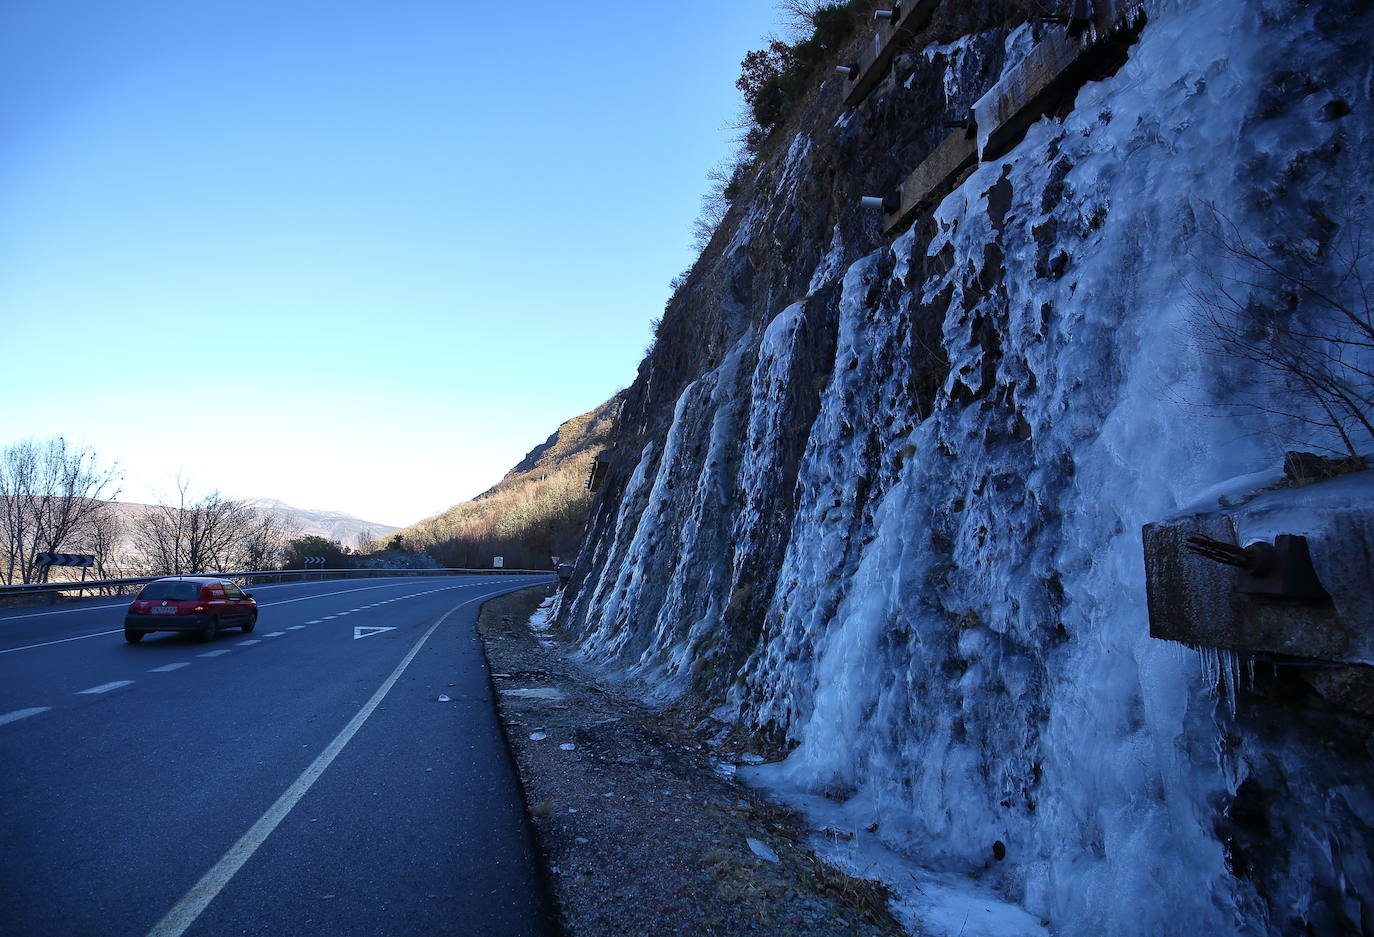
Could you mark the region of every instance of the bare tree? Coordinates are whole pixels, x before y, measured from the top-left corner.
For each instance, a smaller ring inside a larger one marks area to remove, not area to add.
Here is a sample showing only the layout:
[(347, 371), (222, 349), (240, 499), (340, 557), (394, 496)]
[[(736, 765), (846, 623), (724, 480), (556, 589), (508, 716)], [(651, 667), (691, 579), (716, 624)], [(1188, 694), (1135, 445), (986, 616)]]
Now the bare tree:
[(148, 566), (162, 573), (176, 575), (228, 570), (262, 558), (279, 540), (259, 513), (247, 502), (229, 499), (216, 490), (193, 498), (188, 480), (178, 476), (176, 481), (175, 504), (159, 504), (149, 508), (134, 522), (134, 540)]
[(99, 513), (92, 523), (89, 538), (90, 552), (96, 557), (95, 578), (100, 579), (120, 578), (129, 572), (124, 568), (119, 549), (123, 531), (123, 519), (113, 510), (107, 510)]
[(359, 553), (363, 553), (368, 551), (376, 538), (373, 530), (369, 527), (363, 527), (357, 534), (355, 540), (355, 550)]
[(108, 522), (112, 510), (106, 501), (117, 496), (118, 466), (104, 466), (90, 447), (69, 447), (64, 438), (57, 437), (42, 441), (28, 439), (0, 449), (0, 548), (3, 552), (5, 582), (47, 582), (50, 567), (36, 564), (39, 552), (82, 552), (92, 547), (98, 526)]
[(804, 35), (814, 29), (816, 15), (820, 10), (841, 4), (835, 0), (780, 0), (777, 6), (783, 25), (792, 32)]
[(1218, 243), (1227, 262), (1220, 270), (1203, 265), (1206, 286), (1194, 292), (1193, 334), (1201, 349), (1248, 365), (1247, 375), (1253, 382), (1242, 402), (1227, 408), (1233, 411), (1270, 414), (1297, 420), (1325, 437), (1330, 449), (1352, 455), (1374, 443), (1374, 297), (1370, 294), (1371, 278), (1368, 226), (1360, 222), (1348, 223), (1328, 243), (1284, 238), (1260, 244), (1227, 218), (1214, 210)]
[(246, 569), (256, 571), (276, 568), (285, 551), (289, 538), (295, 534), (299, 526), (298, 522), (288, 522), (275, 512), (255, 509), (256, 520), (244, 539), (240, 565)]

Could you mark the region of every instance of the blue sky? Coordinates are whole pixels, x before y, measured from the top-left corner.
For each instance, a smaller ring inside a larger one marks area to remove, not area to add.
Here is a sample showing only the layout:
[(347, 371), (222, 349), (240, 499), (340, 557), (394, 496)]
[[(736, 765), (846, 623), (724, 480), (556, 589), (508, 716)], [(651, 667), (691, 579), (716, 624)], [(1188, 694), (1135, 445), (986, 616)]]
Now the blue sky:
[(740, 58), (779, 26), (772, 0), (568, 3), (370, 2), (0, 0), (0, 332), (7, 350), (0, 374), (0, 443), (58, 434), (93, 447), (126, 470), (122, 500), (150, 500), (181, 470), (198, 489), (346, 511), (382, 523), (407, 524), (484, 490), (563, 420), (589, 409), (632, 380), (672, 277), (691, 263), (690, 231), (709, 169), (730, 153)]

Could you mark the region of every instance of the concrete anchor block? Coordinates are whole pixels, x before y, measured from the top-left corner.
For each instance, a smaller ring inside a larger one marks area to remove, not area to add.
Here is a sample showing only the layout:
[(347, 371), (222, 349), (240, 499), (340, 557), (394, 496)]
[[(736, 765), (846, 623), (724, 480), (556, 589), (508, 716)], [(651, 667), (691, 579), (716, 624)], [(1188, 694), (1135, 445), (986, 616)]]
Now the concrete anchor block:
[(856, 75), (845, 99), (845, 107), (853, 107), (865, 100), (886, 75), (899, 48), (911, 36), (928, 26), (942, 0), (910, 0), (900, 4), (896, 10), (897, 15), (890, 20), (880, 20), (871, 41), (864, 46)]
[(1219, 510), (1186, 513), (1143, 527), (1143, 540), (1150, 635), (1196, 647), (1214, 647), (1296, 668), (1305, 681), (1334, 704), (1374, 716), (1374, 502), (1374, 472), (1365, 471), (1297, 487), (1278, 485), (1221, 497)]
[(1143, 16), (1137, 8), (1116, 0), (1096, 0), (1093, 16), (1093, 26), (1071, 35), (1068, 31), (1056, 29), (1048, 32), (1023, 60), (1011, 69), (972, 106), (979, 133), (978, 146), (981, 160), (986, 161), (1002, 156), (1019, 142), (1031, 125), (1077, 94), (1078, 90), (1093, 77), (1096, 69), (1118, 52), (1123, 39), (1128, 45), (1143, 24)]
[(923, 207), (937, 202), (959, 182), (964, 173), (977, 164), (976, 144), (966, 131), (961, 129), (951, 133), (900, 185), (900, 203), (896, 210), (887, 214), (884, 221), (884, 233), (889, 234), (909, 223)]

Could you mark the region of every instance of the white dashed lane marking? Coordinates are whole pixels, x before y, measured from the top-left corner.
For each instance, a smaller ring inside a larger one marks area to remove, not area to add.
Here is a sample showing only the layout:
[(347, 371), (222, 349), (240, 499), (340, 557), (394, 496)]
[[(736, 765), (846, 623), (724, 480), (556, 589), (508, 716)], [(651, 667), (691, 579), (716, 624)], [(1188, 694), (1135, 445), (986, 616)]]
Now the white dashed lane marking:
[(131, 680), (124, 680), (107, 683), (81, 691), (76, 695), (95, 694), (101, 694), (135, 683)]
[(0, 715), (0, 725), (11, 723), (27, 717), (39, 714), (50, 710), (52, 707), (36, 707), (23, 709)]
[(185, 667), (190, 666), (190, 662), (179, 662), (156, 667), (147, 672), (154, 673), (160, 673), (171, 672)]
[(295, 625), (291, 626), (288, 626), (287, 630), (302, 630), (307, 626), (303, 625)]
[(312, 620), (306, 623), (309, 624), (317, 624), (322, 622), (322, 619), (318, 619), (316, 620)]
[(220, 649), (199, 654), (198, 657), (207, 658), (211, 658), (224, 655), (225, 654), (231, 653), (231, 651), (227, 649)]
[(247, 639), (236, 642), (236, 646), (251, 646), (261, 642), (260, 639)]
[(264, 637), (271, 638), (285, 635), (287, 633), (284, 631), (278, 631), (276, 632), (267, 633)]

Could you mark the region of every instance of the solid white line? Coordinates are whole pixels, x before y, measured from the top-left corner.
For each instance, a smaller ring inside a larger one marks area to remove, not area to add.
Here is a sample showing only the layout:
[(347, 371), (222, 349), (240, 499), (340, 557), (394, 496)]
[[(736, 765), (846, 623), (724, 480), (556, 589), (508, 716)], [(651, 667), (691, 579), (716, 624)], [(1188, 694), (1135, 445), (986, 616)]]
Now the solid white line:
[(151, 669), (148, 673), (160, 673), (171, 672), (191, 665), (191, 662), (180, 662), (165, 665)]
[(196, 656), (203, 658), (211, 658), (221, 656), (232, 652), (228, 649), (220, 649), (199, 654)]
[(151, 930), (146, 937), (180, 937), (222, 890), (309, 790), (370, 716), (431, 636), (454, 612), (485, 597), (480, 597), (457, 605), (438, 619), (421, 637), (378, 689), (342, 730), (266, 812)]
[(133, 684), (133, 680), (125, 680), (108, 683), (81, 691), (76, 695), (91, 694), (101, 694), (125, 686)]
[(53, 707), (34, 707), (20, 710), (0, 715), (0, 725), (11, 723), (27, 717), (39, 714), (50, 710)]
[(97, 610), (103, 610), (128, 607), (126, 602), (121, 604), (102, 606), (90, 606), (21, 615), (0, 617), (0, 625), (6, 622), (46, 616)]
[(5, 654), (30, 649), (48, 646), (98, 636), (104, 636), (121, 633), (122, 629), (117, 630), (108, 631), (62, 639), (30, 645), (0, 650), (0, 654)]

